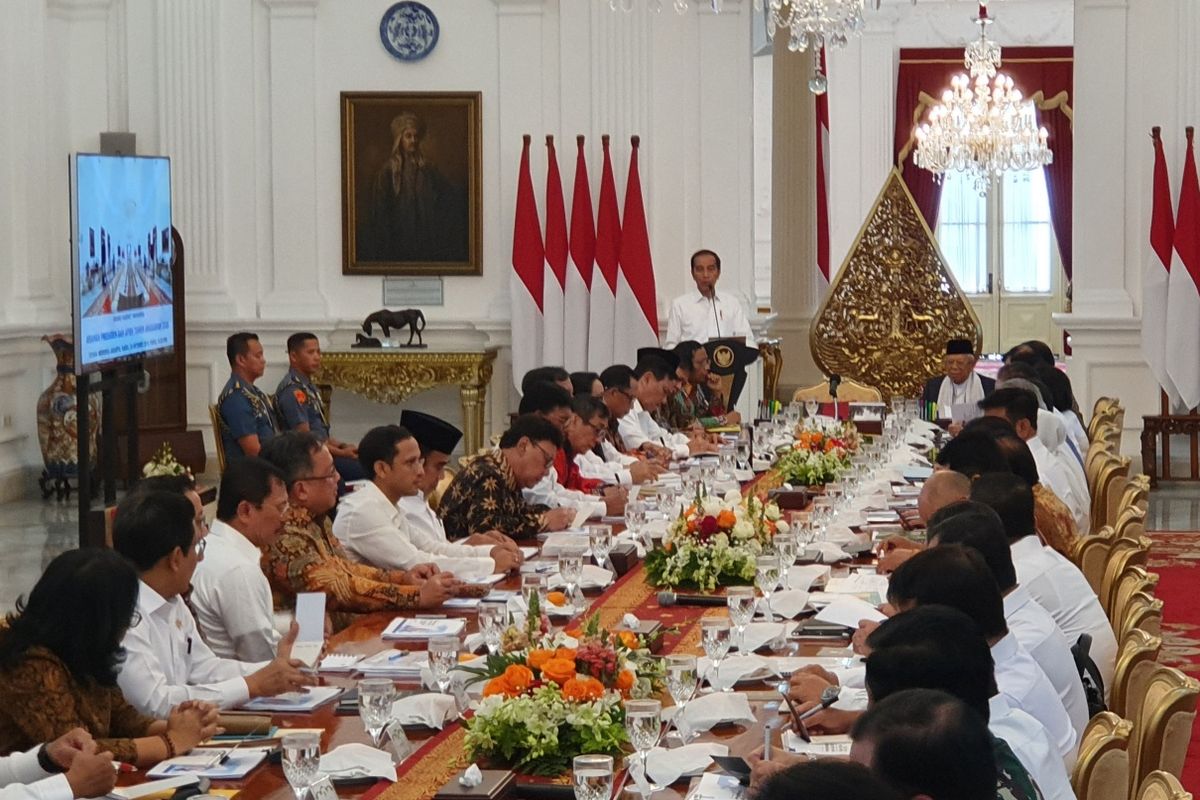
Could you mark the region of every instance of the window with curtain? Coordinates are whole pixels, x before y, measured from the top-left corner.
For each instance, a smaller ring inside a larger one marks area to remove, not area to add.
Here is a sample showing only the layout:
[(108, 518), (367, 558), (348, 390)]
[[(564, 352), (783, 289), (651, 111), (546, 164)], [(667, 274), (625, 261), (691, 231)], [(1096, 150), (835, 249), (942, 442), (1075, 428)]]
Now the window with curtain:
[(1059, 268), (1051, 224), (1049, 202), (1043, 169), (1027, 172), (1009, 173), (983, 198), (977, 193), (969, 179), (958, 173), (946, 173), (939, 205), (936, 235), (940, 246), (963, 291), (969, 294), (987, 293), (991, 273), (1005, 293), (1050, 293), (1053, 288), (1053, 270)]

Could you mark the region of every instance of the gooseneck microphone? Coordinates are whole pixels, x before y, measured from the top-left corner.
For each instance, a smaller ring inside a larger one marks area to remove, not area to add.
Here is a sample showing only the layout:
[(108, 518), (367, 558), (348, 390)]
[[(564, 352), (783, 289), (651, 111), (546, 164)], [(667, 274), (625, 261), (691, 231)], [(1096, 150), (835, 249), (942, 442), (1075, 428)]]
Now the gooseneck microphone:
[(666, 590), (659, 592), (657, 596), (658, 604), (662, 607), (681, 606), (724, 607), (727, 603), (725, 596), (678, 594), (672, 591)]

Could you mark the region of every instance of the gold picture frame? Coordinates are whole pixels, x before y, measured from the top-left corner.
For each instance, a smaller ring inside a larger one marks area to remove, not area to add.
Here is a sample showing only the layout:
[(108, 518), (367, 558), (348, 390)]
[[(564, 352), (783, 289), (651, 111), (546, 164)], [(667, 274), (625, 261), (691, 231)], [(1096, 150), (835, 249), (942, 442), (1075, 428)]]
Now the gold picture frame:
[(341, 118), (343, 275), (481, 275), (482, 267), (481, 92), (341, 92), (340, 99)]

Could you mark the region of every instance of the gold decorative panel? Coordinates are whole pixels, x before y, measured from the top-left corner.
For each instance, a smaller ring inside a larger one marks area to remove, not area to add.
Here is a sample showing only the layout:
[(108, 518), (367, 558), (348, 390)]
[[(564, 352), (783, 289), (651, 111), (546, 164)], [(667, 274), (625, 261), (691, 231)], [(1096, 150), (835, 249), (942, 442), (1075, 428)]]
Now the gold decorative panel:
[(946, 341), (954, 337), (972, 340), (978, 353), (983, 338), (978, 318), (954, 278), (932, 234), (898, 171), (892, 170), (816, 315), (810, 331), (810, 344), (815, 363), (827, 374), (836, 374), (879, 388), (886, 401), (893, 396), (918, 397), (927, 379), (942, 372)]

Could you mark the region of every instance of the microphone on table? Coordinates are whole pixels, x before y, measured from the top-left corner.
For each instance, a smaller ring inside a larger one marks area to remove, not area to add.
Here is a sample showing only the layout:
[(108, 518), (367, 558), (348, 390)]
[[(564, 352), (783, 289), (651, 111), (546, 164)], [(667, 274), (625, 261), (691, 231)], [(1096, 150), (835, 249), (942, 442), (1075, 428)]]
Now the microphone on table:
[(658, 604), (663, 607), (679, 605), (684, 606), (723, 607), (728, 603), (723, 596), (679, 594), (668, 590), (658, 592), (657, 596)]

